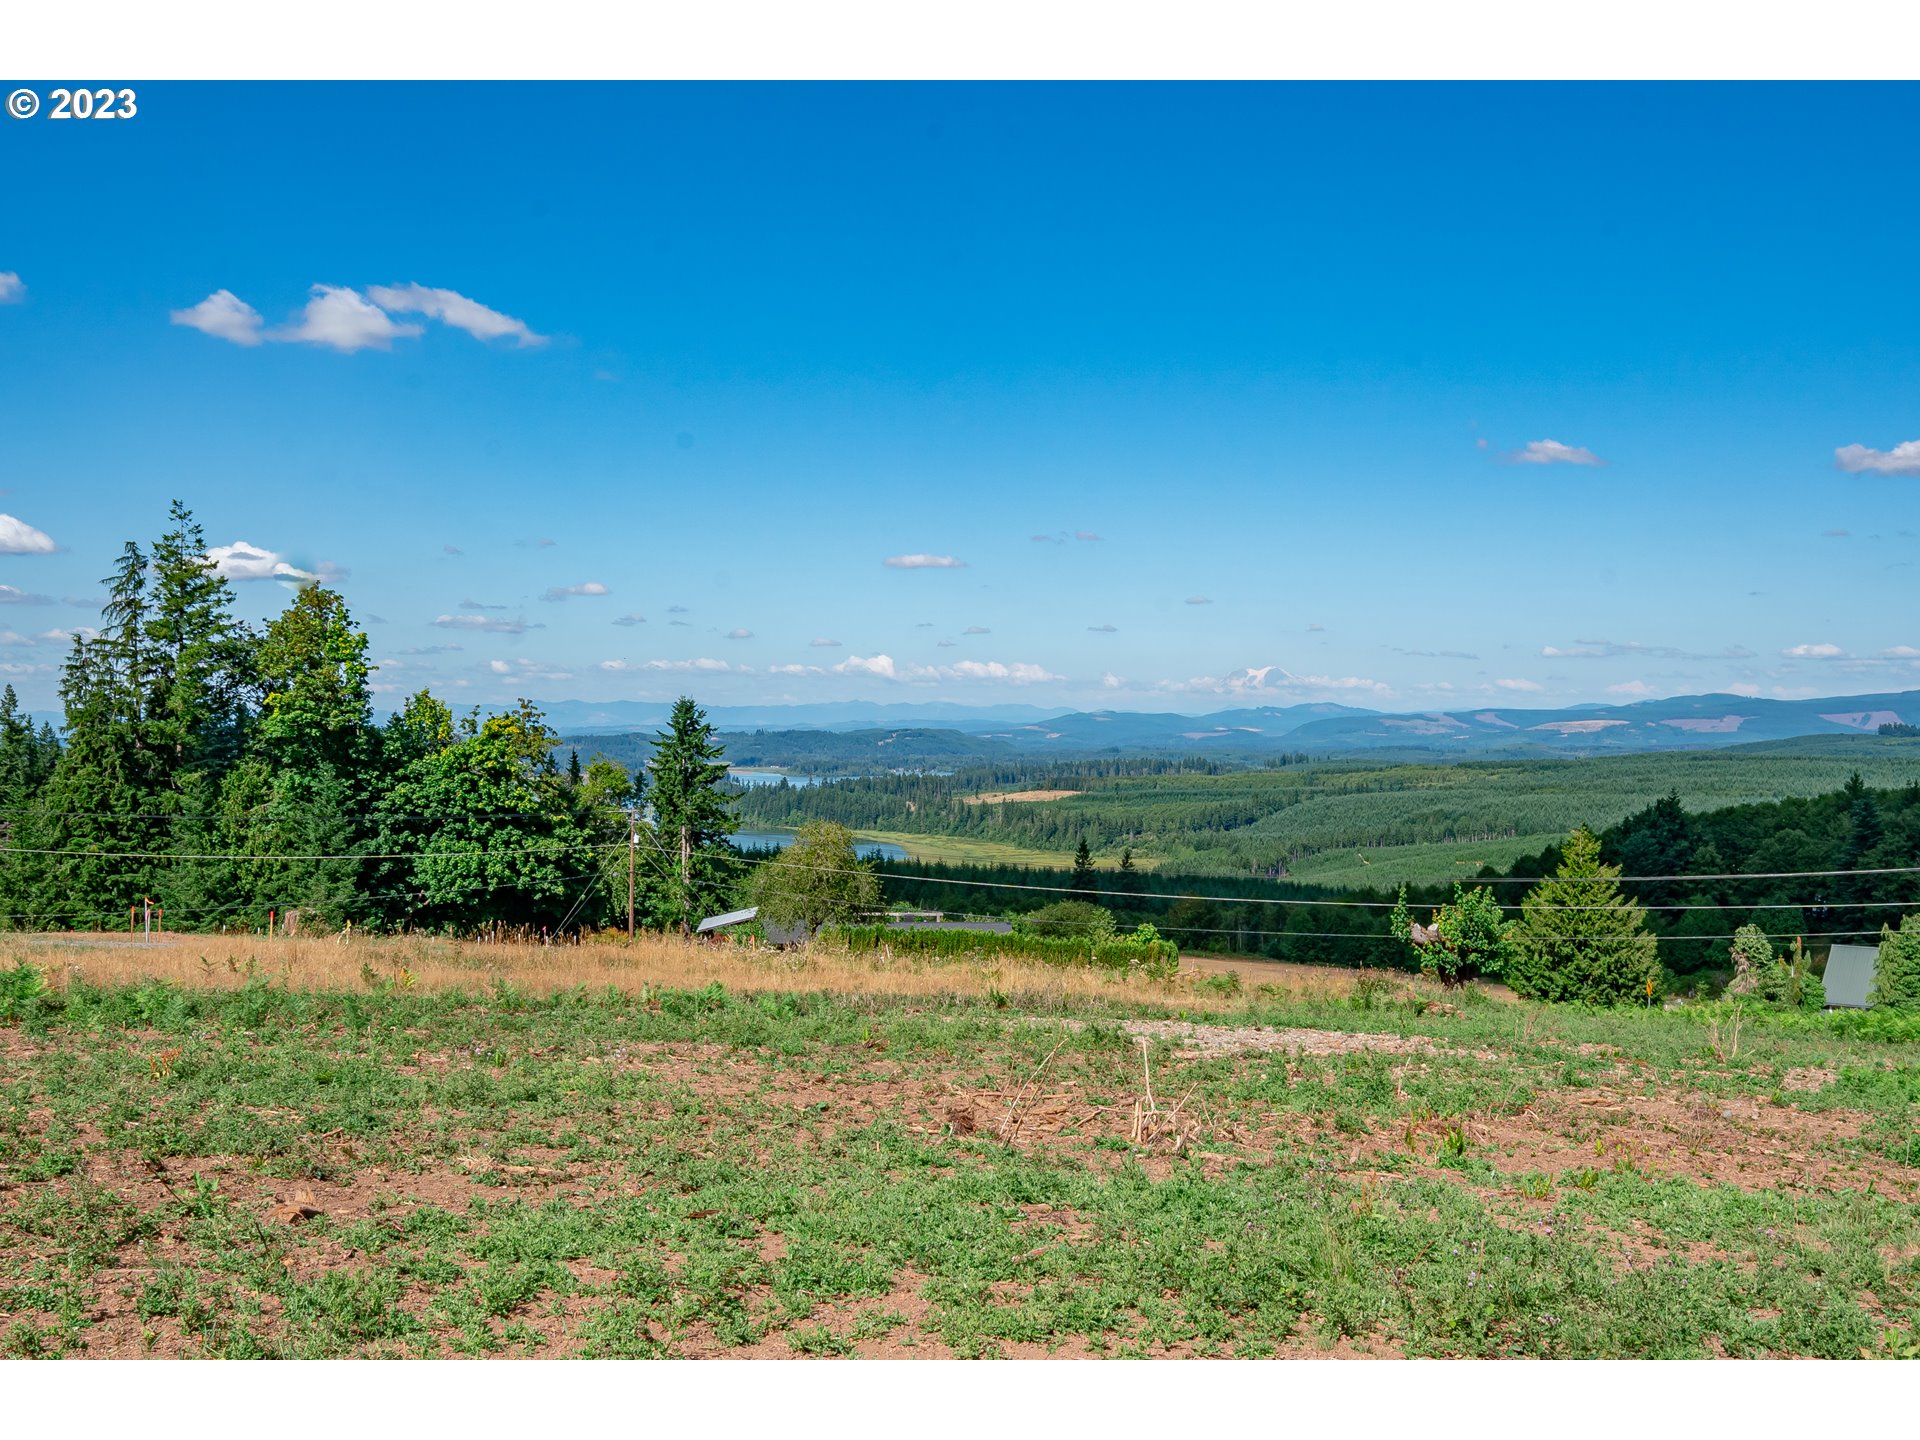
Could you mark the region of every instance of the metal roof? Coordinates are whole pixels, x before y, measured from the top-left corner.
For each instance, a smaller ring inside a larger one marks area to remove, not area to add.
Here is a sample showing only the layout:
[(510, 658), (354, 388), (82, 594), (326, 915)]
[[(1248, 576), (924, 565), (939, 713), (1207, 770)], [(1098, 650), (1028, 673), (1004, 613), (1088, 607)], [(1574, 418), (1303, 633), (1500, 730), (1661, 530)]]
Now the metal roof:
[(754, 921), (758, 915), (758, 908), (754, 907), (705, 918), (697, 925), (695, 933), (705, 933), (736, 924)]
[(1878, 953), (1877, 947), (1851, 944), (1835, 944), (1830, 948), (1823, 980), (1827, 1006), (1831, 1007), (1864, 1009), (1869, 1006), (1868, 996), (1874, 982)]

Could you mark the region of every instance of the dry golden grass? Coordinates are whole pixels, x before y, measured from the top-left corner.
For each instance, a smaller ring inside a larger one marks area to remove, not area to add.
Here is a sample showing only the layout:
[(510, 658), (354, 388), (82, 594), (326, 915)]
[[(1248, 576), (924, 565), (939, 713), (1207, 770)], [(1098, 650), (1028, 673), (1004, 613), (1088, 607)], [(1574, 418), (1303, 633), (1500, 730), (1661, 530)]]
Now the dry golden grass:
[[(501, 980), (529, 993), (543, 994), (584, 986), (698, 988), (716, 982), (738, 992), (807, 991), (906, 997), (1005, 995), (1023, 1007), (1054, 1008), (1097, 999), (1176, 1004), (1190, 1011), (1221, 1013), (1243, 1009), (1268, 967), (1256, 961), (1240, 964), (1245, 991), (1236, 997), (1198, 988), (1198, 981), (1224, 966), (1191, 961), (1172, 985), (1093, 971), (1042, 966), (1008, 957), (993, 963), (941, 960), (883, 950), (854, 955), (819, 944), (804, 953), (642, 934), (630, 946), (622, 941), (578, 945), (488, 944), (423, 937), (274, 937), (176, 934), (145, 941), (117, 935), (15, 934), (0, 937), (0, 966), (30, 959), (59, 987), (75, 977), (100, 986), (159, 979), (187, 986), (237, 988), (254, 977), (309, 990), (365, 989), (368, 976), (424, 990), (481, 989)], [(1287, 965), (1278, 980), (1296, 993), (1343, 993), (1353, 983), (1350, 973)]]
[(1028, 789), (1019, 791), (987, 792), (963, 798), (963, 803), (974, 805), (994, 803), (1021, 803), (1042, 802), (1075, 796), (1083, 792), (1070, 789)]

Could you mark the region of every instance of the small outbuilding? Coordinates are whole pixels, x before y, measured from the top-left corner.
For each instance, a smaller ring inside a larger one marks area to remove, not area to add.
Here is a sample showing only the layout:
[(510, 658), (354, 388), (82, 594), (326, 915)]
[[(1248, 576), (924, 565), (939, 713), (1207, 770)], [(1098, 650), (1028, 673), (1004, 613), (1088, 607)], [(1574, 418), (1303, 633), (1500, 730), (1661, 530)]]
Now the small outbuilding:
[(1835, 944), (1830, 948), (1822, 983), (1828, 1008), (1866, 1009), (1870, 1003), (1868, 998), (1874, 983), (1878, 954), (1878, 947), (1852, 944)]

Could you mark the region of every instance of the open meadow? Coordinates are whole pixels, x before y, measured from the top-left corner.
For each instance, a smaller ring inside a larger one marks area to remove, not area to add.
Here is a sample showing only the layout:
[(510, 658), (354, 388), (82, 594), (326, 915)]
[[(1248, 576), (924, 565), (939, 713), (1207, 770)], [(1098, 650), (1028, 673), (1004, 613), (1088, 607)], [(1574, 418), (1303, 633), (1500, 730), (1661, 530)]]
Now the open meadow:
[(1479, 990), (1443, 991), (1408, 975), (1208, 960), (1166, 984), (1078, 970), (642, 941), (552, 948), (406, 940), (11, 935), (0, 939), (0, 1340), (6, 1355), (171, 1356), (1848, 1356), (1913, 1354), (1920, 1328), (1920, 1071), (1912, 1046), (1865, 1038), (1856, 1017), (1741, 1018), (1725, 1007), (1667, 1011), (1548, 1009)]

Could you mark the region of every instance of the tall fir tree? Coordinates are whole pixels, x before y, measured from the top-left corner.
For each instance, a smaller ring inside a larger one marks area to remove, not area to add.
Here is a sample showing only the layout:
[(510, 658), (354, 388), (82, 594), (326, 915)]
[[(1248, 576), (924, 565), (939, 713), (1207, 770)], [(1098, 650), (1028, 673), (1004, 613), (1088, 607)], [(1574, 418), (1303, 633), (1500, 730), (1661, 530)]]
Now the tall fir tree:
[(649, 763), (653, 837), (661, 854), (666, 882), (653, 888), (651, 909), (655, 923), (687, 931), (703, 916), (723, 907), (739, 874), (737, 857), (727, 841), (737, 827), (729, 798), (718, 789), (728, 772), (723, 749), (703, 710), (690, 698), (682, 696), (672, 706), (667, 730), (656, 734), (653, 754)]
[(1655, 937), (1647, 930), (1645, 910), (1619, 889), (1620, 868), (1601, 863), (1599, 840), (1583, 825), (1569, 834), (1556, 875), (1539, 881), (1522, 900), (1520, 917), (1508, 933), (1513, 947), (1504, 975), (1511, 988), (1528, 999), (1597, 1004), (1627, 1003), (1647, 999), (1660, 974)]
[(1093, 901), (1098, 888), (1089, 844), (1083, 835), (1076, 848), (1070, 882), (1070, 891), (1073, 898), (1085, 901)]

